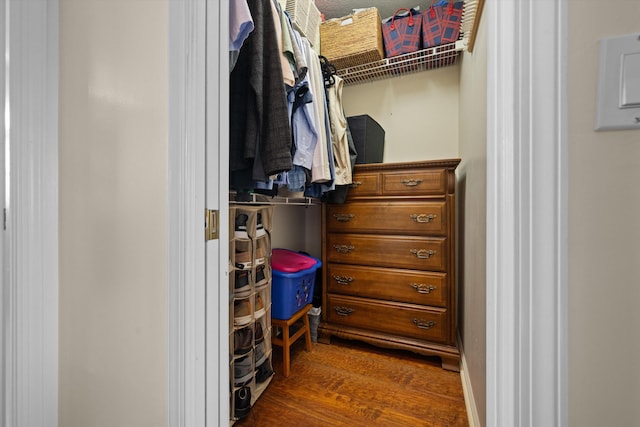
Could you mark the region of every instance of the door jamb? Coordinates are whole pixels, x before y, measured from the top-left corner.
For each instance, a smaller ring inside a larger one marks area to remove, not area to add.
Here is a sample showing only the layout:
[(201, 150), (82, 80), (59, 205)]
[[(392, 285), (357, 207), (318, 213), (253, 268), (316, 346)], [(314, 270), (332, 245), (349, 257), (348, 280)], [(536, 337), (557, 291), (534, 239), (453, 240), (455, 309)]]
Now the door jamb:
[(168, 426), (204, 426), (206, 417), (205, 398), (206, 365), (205, 360), (205, 252), (204, 229), (205, 197), (204, 159), (205, 137), (205, 20), (206, 0), (184, 0), (169, 3), (169, 92), (168, 191), (168, 213), (167, 294), (168, 298), (167, 383), (167, 408)]
[(568, 26), (567, 0), (550, 0), (540, 1), (518, 0), (507, 2), (489, 0), (485, 5), (487, 20), (487, 90), (487, 296), (486, 300), (487, 378), (487, 426), (562, 426), (568, 424), (567, 271), (568, 212), (567, 201), (568, 162), (567, 97), (566, 93)]
[(58, 39), (59, 17), (57, 0), (45, 2), (27, 2), (0, 0), (0, 15), (3, 32), (0, 39), (3, 48), (2, 77), (2, 133), (0, 137), (2, 152), (2, 205), (6, 214), (6, 225), (2, 235), (2, 264), (0, 305), (2, 338), (0, 419), (3, 425), (44, 427), (57, 425), (58, 421), (58, 60), (59, 54)]

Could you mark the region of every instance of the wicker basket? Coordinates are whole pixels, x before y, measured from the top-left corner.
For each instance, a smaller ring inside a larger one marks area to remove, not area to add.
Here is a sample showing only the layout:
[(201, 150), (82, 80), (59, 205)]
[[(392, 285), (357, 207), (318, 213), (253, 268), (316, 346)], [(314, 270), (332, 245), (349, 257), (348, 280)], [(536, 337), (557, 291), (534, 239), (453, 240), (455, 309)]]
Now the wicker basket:
[(307, 38), (316, 51), (320, 51), (320, 37), (319, 30), (321, 19), (320, 13), (313, 0), (286, 0), (286, 10), (290, 17), (294, 28)]
[(321, 48), (321, 54), (327, 58), (338, 70), (384, 59), (384, 52), (380, 16), (377, 8), (367, 8), (351, 15), (326, 21), (320, 25)]

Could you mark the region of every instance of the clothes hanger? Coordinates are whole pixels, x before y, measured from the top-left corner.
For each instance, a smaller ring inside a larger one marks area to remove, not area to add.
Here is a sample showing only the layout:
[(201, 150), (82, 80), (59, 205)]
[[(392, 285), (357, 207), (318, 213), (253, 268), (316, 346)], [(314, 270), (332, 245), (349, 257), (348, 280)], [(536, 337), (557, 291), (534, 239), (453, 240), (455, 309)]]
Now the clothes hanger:
[(335, 83), (334, 75), (338, 72), (336, 68), (331, 62), (329, 62), (327, 58), (319, 54), (319, 58), (321, 66), (323, 76), (325, 84), (325, 87), (329, 87), (334, 85)]

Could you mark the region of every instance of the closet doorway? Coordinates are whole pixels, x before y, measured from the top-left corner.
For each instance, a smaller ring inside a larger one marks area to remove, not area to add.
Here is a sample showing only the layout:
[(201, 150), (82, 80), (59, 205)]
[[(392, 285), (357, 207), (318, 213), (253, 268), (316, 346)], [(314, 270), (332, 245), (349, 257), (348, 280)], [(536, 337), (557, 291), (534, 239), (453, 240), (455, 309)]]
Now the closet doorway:
[[(558, 284), (558, 293), (542, 295), (534, 301), (523, 301), (535, 310), (551, 306), (561, 308), (566, 304), (565, 296), (566, 280), (564, 276), (566, 255), (565, 240), (561, 239), (565, 229), (566, 207), (558, 204), (558, 194), (565, 195), (566, 164), (564, 148), (566, 143), (565, 125), (542, 146), (539, 141), (521, 141), (516, 130), (544, 128), (554, 129), (561, 120), (567, 99), (556, 80), (562, 81), (565, 73), (558, 55), (552, 50), (545, 51), (530, 42), (534, 34), (547, 33), (559, 41), (567, 23), (565, 0), (552, 2), (560, 10), (559, 19), (551, 32), (542, 11), (546, 5), (530, 5), (519, 9), (513, 6), (497, 10), (494, 2), (487, 2), (485, 15), (488, 20), (488, 48), (491, 52), (488, 88), (491, 95), (488, 104), (488, 133), (496, 140), (488, 139), (487, 162), (494, 170), (491, 183), (530, 182), (538, 197), (536, 206), (517, 207), (511, 211), (494, 211), (494, 207), (509, 205), (508, 193), (517, 191), (515, 184), (508, 184), (508, 188), (487, 187), (487, 205), (493, 208), (487, 214), (487, 222), (495, 226), (491, 248), (497, 251), (502, 241), (513, 241), (516, 231), (508, 226), (518, 217), (536, 217), (542, 206), (556, 206), (554, 221), (556, 226), (551, 234), (543, 232), (538, 224), (524, 224), (524, 236), (544, 236), (544, 241), (520, 240), (515, 249), (523, 251), (550, 242), (562, 264), (548, 269), (545, 263), (522, 259), (522, 268), (537, 272), (548, 270), (558, 272), (553, 282)], [(544, 373), (549, 366), (536, 364), (533, 357), (516, 372), (510, 363), (509, 373), (494, 362), (500, 355), (511, 362), (510, 354), (531, 354), (532, 349), (520, 348), (517, 342), (505, 336), (495, 322), (487, 322), (487, 359), (493, 361), (487, 368), (487, 420), (508, 419), (525, 412), (531, 413), (551, 402), (558, 403), (551, 417), (562, 420), (566, 415), (566, 347), (553, 340), (556, 325), (543, 325), (550, 334), (523, 329), (521, 333), (536, 339), (536, 348), (548, 348), (552, 359), (549, 363), (558, 376), (556, 380), (542, 374), (540, 382), (522, 383), (511, 397), (502, 396), (499, 391), (511, 387), (518, 372)], [(205, 9), (203, 1), (189, 0), (206, 12), (207, 32), (201, 15), (192, 17), (196, 27), (195, 38), (207, 36), (207, 80), (195, 70), (192, 76), (196, 81), (196, 88), (207, 87), (207, 159), (211, 160), (206, 175), (207, 182), (218, 188), (216, 205), (220, 211), (220, 224), (227, 224), (226, 180), (228, 167), (228, 137), (226, 109), (222, 108), (228, 100), (227, 76), (221, 72), (227, 64), (220, 34), (226, 34), (228, 26), (226, 2)], [(206, 409), (208, 425), (223, 424), (228, 418), (228, 392), (225, 388), (228, 383), (226, 361), (228, 345), (222, 338), (228, 329), (228, 310), (225, 299), (208, 293), (207, 297), (208, 317), (197, 328), (206, 328), (206, 341), (203, 335), (196, 336), (195, 348), (206, 342), (207, 353)], [(498, 282), (487, 295), (495, 298), (490, 307), (505, 324), (518, 324), (520, 317), (504, 304), (511, 297), (500, 292), (501, 286), (509, 280), (509, 263), (490, 254), (493, 278)], [(500, 117), (511, 117), (536, 105), (540, 98), (561, 100), (548, 114), (532, 117), (528, 123), (518, 124), (518, 129), (504, 129), (496, 119)], [(515, 108), (503, 99), (511, 99), (526, 82), (514, 79), (514, 69), (531, 76), (537, 63), (555, 64), (556, 73), (543, 76), (530, 84), (535, 88), (516, 103)], [(189, 405), (183, 406), (184, 413), (204, 412), (204, 389), (182, 392)], [(207, 265), (207, 289), (215, 289), (227, 275), (224, 268)], [(544, 399), (534, 400), (530, 408), (513, 408), (513, 399), (529, 400), (535, 390), (556, 390)], [(558, 164), (557, 174), (542, 181), (536, 179), (538, 171), (548, 164)], [(525, 146), (549, 148), (534, 155), (523, 149), (515, 153), (503, 150), (517, 143)], [(539, 59), (530, 63), (520, 64), (512, 43)], [(216, 265), (220, 267), (226, 258), (224, 232), (221, 228)], [(520, 31), (508, 23), (528, 21), (530, 26)], [(534, 170), (522, 170), (517, 167), (522, 163), (531, 165)], [(566, 331), (566, 324), (559, 318), (560, 335)], [(538, 186), (554, 189), (548, 193), (538, 192)], [(192, 82), (187, 77), (188, 87), (197, 99), (197, 91), (190, 87)], [(566, 47), (559, 43), (558, 50), (566, 53)], [(518, 284), (524, 292), (528, 284)], [(534, 20), (522, 19), (534, 15)], [(211, 55), (217, 50), (218, 57)]]

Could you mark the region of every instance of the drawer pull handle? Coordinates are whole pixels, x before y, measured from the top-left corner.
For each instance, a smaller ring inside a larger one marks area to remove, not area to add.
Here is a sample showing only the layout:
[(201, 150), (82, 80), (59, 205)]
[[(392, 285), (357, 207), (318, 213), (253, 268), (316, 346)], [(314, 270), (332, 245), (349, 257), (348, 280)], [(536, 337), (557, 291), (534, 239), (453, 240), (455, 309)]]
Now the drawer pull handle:
[(404, 179), (400, 182), (406, 186), (410, 187), (414, 187), (418, 185), (422, 182), (422, 179)]
[(337, 252), (342, 253), (348, 253), (352, 251), (355, 247), (350, 245), (334, 245), (334, 248)]
[(334, 280), (338, 283), (336, 284), (347, 286), (354, 280), (352, 277), (348, 276), (333, 276)]
[(420, 223), (429, 223), (433, 221), (437, 216), (433, 214), (411, 214), (410, 216), (415, 222)]
[(408, 285), (410, 286), (419, 293), (422, 294), (429, 294), (437, 289), (434, 285), (428, 285), (421, 283), (422, 284), (412, 283)]
[(354, 311), (354, 309), (346, 307), (341, 306), (338, 306), (334, 307), (334, 311), (335, 310), (337, 315), (343, 316), (347, 316), (353, 313)]
[(354, 218), (356, 216), (353, 214), (342, 214), (338, 213), (333, 215), (336, 220), (340, 222), (347, 222)]
[(412, 321), (418, 328), (423, 329), (429, 329), (433, 328), (436, 324), (436, 322), (434, 321), (429, 321), (422, 319), (418, 319), (414, 318)]
[(428, 259), (435, 255), (438, 252), (433, 250), (420, 249), (420, 250), (416, 249), (412, 249), (410, 252), (420, 259)]
[(351, 188), (356, 188), (360, 186), (361, 184), (362, 186), (362, 182), (358, 181), (353, 181), (351, 185), (350, 183)]

